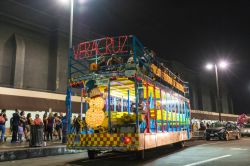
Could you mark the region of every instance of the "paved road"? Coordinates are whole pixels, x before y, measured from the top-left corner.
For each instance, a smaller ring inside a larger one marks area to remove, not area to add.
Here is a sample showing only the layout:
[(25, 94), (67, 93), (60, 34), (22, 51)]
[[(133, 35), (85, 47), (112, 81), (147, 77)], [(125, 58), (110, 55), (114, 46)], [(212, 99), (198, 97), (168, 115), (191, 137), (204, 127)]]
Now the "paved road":
[(171, 146), (166, 147), (163, 149), (159, 149), (147, 152), (145, 153), (146, 160), (139, 160), (135, 157), (130, 155), (108, 155), (100, 157), (94, 160), (88, 160), (86, 153), (70, 155), (54, 156), (48, 157), (23, 160), (8, 162), (4, 162), (0, 163), (0, 165), (9, 166), (25, 165), (40, 166), (46, 165), (61, 166), (77, 166), (81, 165), (88, 166), (113, 166), (111, 165), (120, 166), (194, 166), (198, 165), (205, 166), (250, 166), (250, 138), (245, 137), (240, 140), (222, 141), (199, 141), (189, 142), (186, 148), (182, 149), (176, 149)]

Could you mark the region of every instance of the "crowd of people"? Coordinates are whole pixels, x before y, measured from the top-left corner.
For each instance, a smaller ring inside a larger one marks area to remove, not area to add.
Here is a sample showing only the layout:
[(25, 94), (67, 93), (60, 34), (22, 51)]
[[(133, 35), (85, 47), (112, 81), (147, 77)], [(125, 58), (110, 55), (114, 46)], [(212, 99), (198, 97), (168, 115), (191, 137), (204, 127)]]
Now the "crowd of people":
[[(32, 117), (31, 113), (28, 113), (26, 117), (25, 112), (26, 111), (21, 111), (17, 109), (15, 111), (10, 119), (7, 118), (5, 109), (2, 109), (1, 113), (0, 114), (0, 124), (1, 142), (5, 142), (6, 126), (6, 122), (9, 121), (10, 125), (10, 129), (12, 137), (11, 142), (14, 143), (18, 142), (29, 141), (30, 140), (31, 132), (31, 128), (34, 124), (34, 126), (39, 126), (43, 128), (43, 137), (42, 139), (46, 141), (57, 140), (62, 140), (62, 133), (64, 125), (66, 122), (66, 118), (67, 117), (63, 116), (63, 113), (57, 114), (59, 113), (51, 113), (45, 112), (42, 118), (38, 115), (40, 114), (36, 114), (34, 120)], [(77, 121), (75, 119), (74, 129), (76, 129), (76, 131), (79, 131), (79, 125), (76, 125)]]

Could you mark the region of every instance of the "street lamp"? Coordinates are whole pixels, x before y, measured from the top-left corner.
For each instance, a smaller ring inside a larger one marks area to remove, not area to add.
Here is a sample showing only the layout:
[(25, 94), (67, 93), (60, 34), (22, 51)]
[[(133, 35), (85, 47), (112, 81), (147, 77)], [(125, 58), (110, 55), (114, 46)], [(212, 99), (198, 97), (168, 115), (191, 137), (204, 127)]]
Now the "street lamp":
[[(70, 21), (69, 40), (69, 45), (68, 60), (68, 64), (72, 64), (69, 62), (71, 61), (71, 57), (73, 54), (73, 47), (72, 43), (73, 33), (73, 23), (74, 5), (74, 0), (59, 0), (61, 4), (68, 5), (70, 2)], [(66, 114), (67, 121), (66, 123), (67, 129), (66, 133), (68, 134), (70, 132), (71, 128), (70, 123), (71, 125), (71, 92), (71, 88), (69, 84), (69, 82), (67, 82), (67, 86), (66, 103), (66, 107), (67, 111)], [(82, 92), (83, 94), (83, 90), (82, 88), (81, 95), (81, 118), (82, 120), (83, 103)], [(68, 66), (68, 77), (67, 81), (69, 81), (71, 78), (71, 66)], [(78, 0), (78, 2), (82, 4), (86, 2), (88, 0)]]
[[(73, 19), (74, 5), (74, 0), (59, 0), (59, 2), (65, 5), (69, 5), (67, 4), (70, 3), (70, 24), (69, 39), (69, 49), (73, 48), (72, 47), (72, 42), (73, 28)], [(83, 2), (83, 0), (82, 0), (79, 2)]]
[(207, 70), (212, 70), (214, 68), (215, 71), (216, 83), (217, 98), (218, 104), (219, 120), (220, 122), (221, 120), (221, 116), (222, 106), (219, 87), (219, 81), (218, 83), (219, 78), (218, 73), (218, 66), (221, 69), (226, 69), (228, 66), (228, 62), (224, 60), (221, 60), (218, 64), (218, 65), (215, 63), (209, 63), (205, 66)]
[[(71, 93), (71, 88), (68, 81), (71, 79), (71, 66), (68, 66), (68, 75), (67, 84), (66, 101), (66, 129), (65, 133), (67, 134), (70, 133), (71, 127)], [(70, 64), (72, 52), (73, 52), (72, 48), (72, 44), (73, 28), (73, 20), (74, 4), (74, 0), (60, 0), (61, 3), (65, 5), (67, 5), (70, 1), (70, 22), (69, 39), (69, 43), (68, 60), (68, 64)], [(66, 135), (64, 135), (63, 138), (62, 142), (65, 143), (66, 143)]]

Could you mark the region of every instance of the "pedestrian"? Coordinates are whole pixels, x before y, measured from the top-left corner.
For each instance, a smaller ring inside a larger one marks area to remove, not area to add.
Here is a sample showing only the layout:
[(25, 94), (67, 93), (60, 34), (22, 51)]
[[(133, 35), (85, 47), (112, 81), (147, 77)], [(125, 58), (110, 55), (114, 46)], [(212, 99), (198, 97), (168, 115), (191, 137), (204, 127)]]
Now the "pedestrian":
[(47, 120), (48, 120), (47, 129), (47, 133), (48, 131), (47, 135), (47, 139), (49, 142), (49, 136), (52, 142), (53, 136), (52, 138), (53, 132), (54, 122), (54, 118), (52, 114), (53, 113), (49, 113), (49, 116)]
[(61, 140), (62, 125), (62, 122), (60, 118), (56, 112), (54, 116), (55, 120), (55, 128), (58, 135), (58, 139)]
[(23, 142), (22, 138), (24, 134), (24, 130), (23, 125), (20, 121), (18, 128), (18, 140), (21, 144), (22, 140)]
[(6, 110), (4, 109), (3, 108), (0, 114), (0, 130), (1, 132), (0, 143), (4, 142), (6, 129), (5, 125), (7, 120), (8, 120), (6, 114)]
[(71, 124), (71, 132), (75, 133), (76, 129), (75, 124), (76, 126), (76, 119), (77, 119), (75, 115), (74, 114)]
[(29, 141), (30, 139), (30, 137), (31, 125), (35, 124), (33, 122), (32, 116), (31, 118), (31, 113), (28, 113), (26, 119), (27, 119), (26, 124), (26, 133), (25, 137), (26, 141)]
[(41, 126), (39, 125), (43, 125), (43, 123), (39, 116), (39, 114), (36, 114), (35, 117), (34, 121), (34, 125)]
[(45, 112), (43, 116), (44, 132), (44, 142), (46, 139), (48, 131), (47, 127), (48, 125), (47, 112)]
[(17, 142), (18, 127), (20, 119), (19, 113), (18, 109), (15, 109), (15, 113), (13, 115), (11, 123), (12, 121), (12, 138), (11, 142), (13, 143)]
[(82, 125), (81, 115), (79, 114), (76, 120), (75, 125), (76, 130), (76, 134), (79, 134), (81, 129)]
[(20, 114), (20, 122), (23, 127), (24, 136), (25, 134), (26, 136), (26, 126), (27, 120), (25, 116), (25, 112), (23, 111), (21, 111)]
[(67, 139), (67, 119), (66, 115), (64, 116), (63, 116), (61, 120), (62, 120), (62, 143), (66, 143), (67, 141), (66, 137)]

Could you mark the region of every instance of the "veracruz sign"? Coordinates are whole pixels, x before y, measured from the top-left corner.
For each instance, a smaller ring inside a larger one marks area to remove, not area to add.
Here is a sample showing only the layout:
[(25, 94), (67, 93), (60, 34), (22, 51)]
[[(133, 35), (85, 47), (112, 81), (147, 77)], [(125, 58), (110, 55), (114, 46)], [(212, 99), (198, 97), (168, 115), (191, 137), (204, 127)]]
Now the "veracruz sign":
[(79, 44), (75, 47), (73, 48), (74, 54), (74, 59), (76, 60), (80, 59), (89, 58), (93, 56), (99, 55), (118, 54), (124, 53), (128, 53), (129, 50), (128, 45), (128, 36), (120, 36), (118, 37), (106, 37), (104, 38), (91, 41), (83, 42)]

